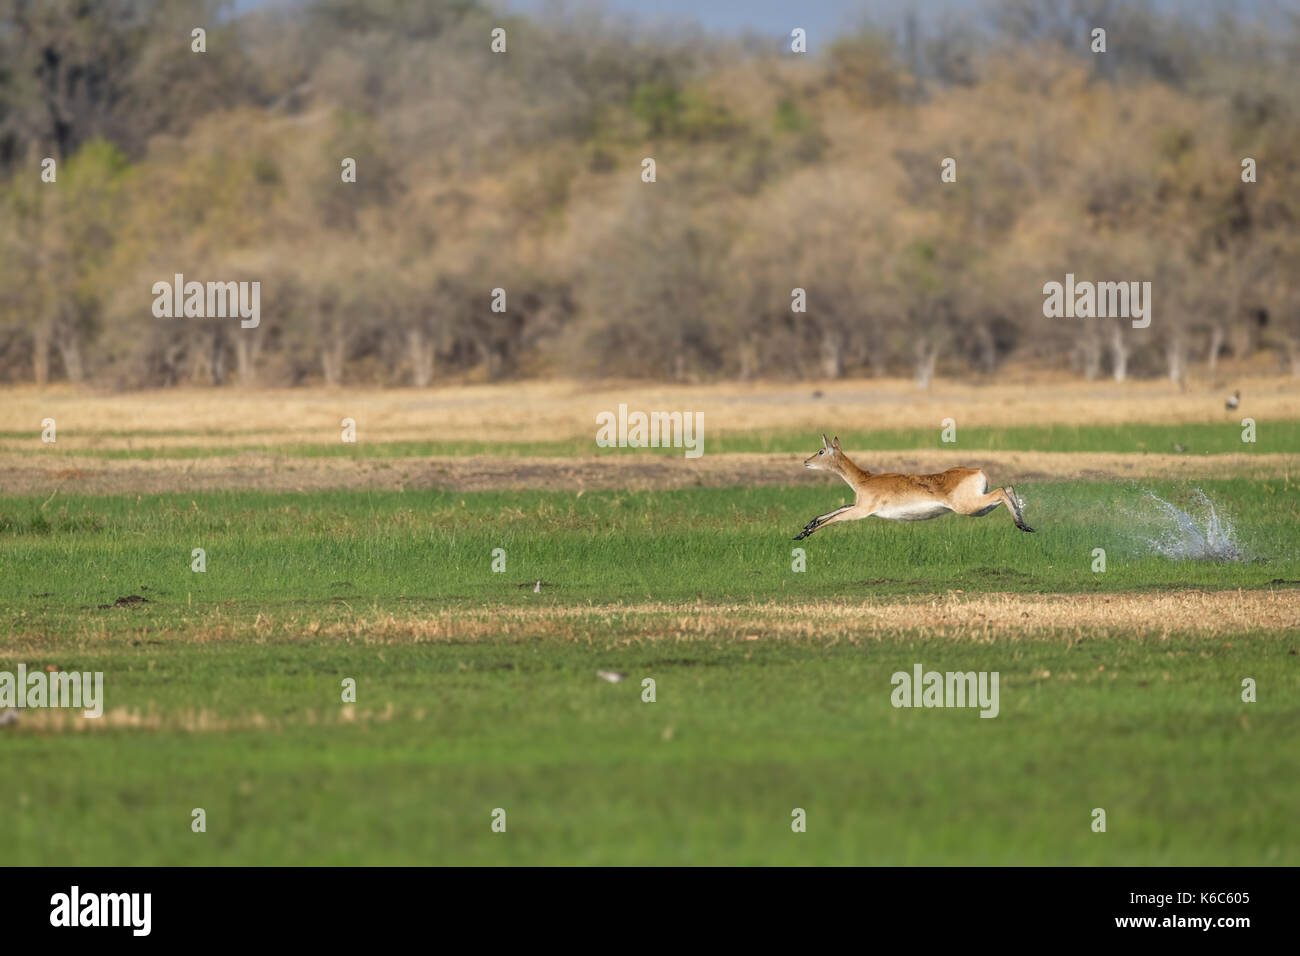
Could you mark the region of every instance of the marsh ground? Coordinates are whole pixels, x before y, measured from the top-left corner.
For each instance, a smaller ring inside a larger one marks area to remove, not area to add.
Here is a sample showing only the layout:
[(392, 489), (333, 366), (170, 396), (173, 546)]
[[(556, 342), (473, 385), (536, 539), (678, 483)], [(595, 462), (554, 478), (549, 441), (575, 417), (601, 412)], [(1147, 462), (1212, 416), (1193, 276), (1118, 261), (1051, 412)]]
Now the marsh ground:
[[(0, 438), (0, 669), (103, 670), (107, 710), (97, 721), (59, 710), (26, 710), (0, 729), (0, 761), (10, 786), (10, 862), (119, 863), (1295, 863), (1300, 615), (1300, 402), (1286, 381), (1264, 380), (1243, 391), (1243, 410), (1226, 418), (1216, 392), (1174, 393), (1155, 385), (966, 388), (903, 402), (903, 385), (601, 390), (535, 385), (393, 393), (299, 392), (93, 396), (7, 392), (8, 430)], [(1004, 513), (903, 525), (864, 520), (790, 542), (809, 517), (845, 501), (848, 488), (798, 467), (821, 431), (834, 431), (875, 469), (928, 470), (973, 463), (1016, 485), (1038, 534), (1021, 535)], [(705, 456), (593, 448), (594, 412), (615, 405), (706, 411)], [(891, 675), (923, 669), (1000, 673), (999, 717), (983, 720), (973, 708), (894, 708)], [(1240, 553), (1226, 562), (1165, 555), (1154, 543), (1177, 531), (1152, 495), (1203, 521), (1201, 493), (1225, 523)], [(341, 418), (358, 421), (358, 443), (339, 447)], [(941, 418), (957, 419), (958, 444), (939, 442)], [(39, 442), (43, 417), (57, 418), (58, 442)], [(1256, 418), (1258, 442), (1240, 442), (1243, 416)], [(207, 833), (190, 831), (193, 808), (206, 808)], [(507, 810), (507, 833), (491, 832), (493, 809)], [(793, 809), (807, 810), (807, 833), (791, 832)], [(1096, 807), (1108, 811), (1107, 833), (1091, 832)], [(356, 702), (342, 702), (343, 679), (356, 680)], [(597, 679), (597, 669), (626, 673), (620, 684)], [(204, 548), (206, 571), (192, 571), (193, 549)], [(1245, 678), (1256, 684), (1257, 702), (1242, 702)]]

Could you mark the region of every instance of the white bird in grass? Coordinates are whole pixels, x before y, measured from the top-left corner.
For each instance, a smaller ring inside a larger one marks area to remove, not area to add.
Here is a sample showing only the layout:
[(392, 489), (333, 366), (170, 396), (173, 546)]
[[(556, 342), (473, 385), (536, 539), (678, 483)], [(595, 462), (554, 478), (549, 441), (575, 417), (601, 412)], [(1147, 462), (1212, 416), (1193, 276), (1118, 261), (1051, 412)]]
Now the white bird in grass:
[(627, 678), (627, 674), (622, 672), (606, 670), (597, 670), (597, 676), (611, 683), (617, 683)]
[(1234, 392), (1234, 394), (1225, 401), (1225, 409), (1231, 411), (1238, 409), (1240, 398), (1240, 390)]

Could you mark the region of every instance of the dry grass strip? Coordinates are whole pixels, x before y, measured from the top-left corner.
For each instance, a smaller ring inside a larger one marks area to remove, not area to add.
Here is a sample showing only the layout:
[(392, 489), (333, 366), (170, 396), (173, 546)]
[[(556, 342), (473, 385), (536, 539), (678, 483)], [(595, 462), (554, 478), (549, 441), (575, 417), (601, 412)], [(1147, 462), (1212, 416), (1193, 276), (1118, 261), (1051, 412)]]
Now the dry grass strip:
[[(816, 642), (868, 642), (909, 633), (961, 641), (1080, 638), (1149, 639), (1176, 635), (1211, 638), (1250, 632), (1300, 633), (1300, 588), (1223, 591), (1184, 590), (1152, 593), (1068, 594), (963, 593), (956, 590), (928, 597), (741, 603), (656, 603), (512, 606), (415, 612), (364, 606), (248, 613), (220, 608), (148, 621), (150, 642), (187, 644), (321, 640), (351, 644), (401, 644), (506, 640), (523, 642), (550, 639), (590, 643), (653, 641), (806, 640)], [(121, 646), (121, 634), (109, 635), (101, 620), (72, 638), (43, 635), (29, 627), (0, 649), (0, 660), (47, 658), (53, 649), (92, 651)]]
[(567, 635), (579, 640), (603, 633), (633, 633), (651, 639), (746, 639), (753, 636), (818, 640), (876, 640), (908, 631), (955, 639), (1084, 634), (1102, 631), (1121, 637), (1145, 637), (1184, 634), (1214, 637), (1254, 630), (1300, 629), (1300, 589), (1221, 591), (1189, 590), (1163, 593), (1067, 594), (1029, 595), (1006, 593), (968, 595), (957, 591), (934, 597), (873, 601), (762, 602), (751, 604), (678, 604), (646, 603), (568, 607), (502, 608), (479, 616), (447, 611), (430, 617), (359, 613), (357, 620), (320, 622), (308, 632), (322, 636), (385, 642), (460, 640)]
[[(257, 730), (279, 731), (291, 726), (319, 726), (389, 722), (399, 715), (397, 709), (390, 703), (383, 710), (363, 709), (349, 704), (330, 711), (306, 710), (295, 715), (270, 717), (259, 712), (222, 715), (208, 709), (190, 709), (178, 711), (142, 710), (124, 707), (107, 709), (99, 718), (84, 718), (82, 710), (74, 708), (26, 708), (8, 712), (19, 716), (6, 727), (33, 734), (74, 733), (92, 733), (113, 730), (146, 731), (181, 731), (191, 733), (226, 732)], [(427, 711), (420, 709), (403, 714), (404, 719), (423, 720)]]
[[(709, 454), (694, 460), (674, 456), (625, 454), (575, 458), (457, 457), (366, 459), (314, 459), (250, 453), (207, 459), (109, 460), (0, 452), (0, 495), (101, 494), (141, 494), (230, 490), (301, 491), (324, 490), (411, 490), (430, 488), (464, 491), (533, 489), (559, 491), (616, 489), (642, 490), (828, 483), (832, 480), (801, 468), (802, 455), (785, 453)], [(996, 483), (1053, 480), (1256, 478), (1300, 481), (1300, 454), (1243, 454), (1204, 456), (1128, 453), (931, 450), (861, 453), (855, 460), (874, 471), (929, 473), (956, 466), (984, 468)]]
[(10, 387), (0, 390), (0, 403), (7, 411), (4, 431), (31, 428), (32, 438), (1, 438), (0, 450), (31, 449), (43, 418), (56, 418), (61, 450), (160, 447), (338, 442), (341, 419), (354, 418), (362, 442), (423, 440), (530, 442), (595, 438), (595, 414), (626, 402), (630, 409), (699, 411), (705, 414), (706, 436), (737, 432), (808, 431), (811, 439), (824, 429), (938, 428), (941, 419), (952, 416), (964, 427), (1239, 421), (1246, 414), (1260, 421), (1300, 418), (1300, 380), (1286, 377), (1244, 377), (1232, 381), (1242, 392), (1242, 405), (1235, 418), (1228, 418), (1222, 403), (1228, 388), (1196, 383), (1184, 391), (1163, 381), (1114, 383), (1030, 375), (1010, 384), (1003, 384), (969, 385), (941, 381), (925, 392), (900, 379), (807, 383), (725, 383), (710, 385), (648, 385), (640, 383), (530, 382), (487, 385), (452, 385), (426, 389), (284, 389), (188, 388), (100, 394), (71, 388)]

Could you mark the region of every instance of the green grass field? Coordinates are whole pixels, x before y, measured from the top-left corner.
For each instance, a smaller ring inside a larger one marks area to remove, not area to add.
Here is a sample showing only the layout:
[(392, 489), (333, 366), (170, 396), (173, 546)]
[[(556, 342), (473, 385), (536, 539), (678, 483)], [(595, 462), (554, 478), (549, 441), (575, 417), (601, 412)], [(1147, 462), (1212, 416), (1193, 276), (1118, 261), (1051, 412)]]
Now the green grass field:
[[(1236, 589), (1277, 590), (1300, 584), (1295, 488), (1282, 480), (1172, 483), (1056, 482), (1019, 486), (1035, 536), (1017, 532), (1006, 513), (902, 525), (871, 520), (829, 528), (796, 545), (790, 539), (809, 518), (844, 501), (844, 486), (615, 493), (330, 492), (0, 499), (0, 609), (8, 636), (2, 666), (105, 672), (106, 717), (41, 723), (36, 714), (0, 731), (8, 802), (5, 863), (868, 863), (1297, 864), (1300, 619), (1214, 631), (1076, 618), (1064, 633), (1030, 622), (938, 632), (925, 603), (935, 594), (1043, 594), (1099, 601), (1179, 590), (1218, 592), (1229, 609)], [(1199, 487), (1234, 526), (1242, 561), (1171, 561), (1146, 543), (1162, 527), (1147, 490), (1194, 512)], [(889, 675), (917, 664), (938, 671), (999, 671), (1000, 716), (981, 720), (974, 709), (894, 709)], [(873, 608), (914, 600), (914, 624), (870, 627)], [(821, 618), (799, 631), (804, 607), (856, 605), (862, 617)], [(1258, 681), (1258, 703), (1240, 701), (1242, 677)], [(1107, 833), (1090, 831), (1093, 808), (1107, 810)], [(190, 832), (194, 807), (207, 811), (207, 833)], [(807, 810), (807, 833), (791, 832), (792, 809)], [(596, 679), (598, 667), (627, 672), (622, 684)], [(356, 704), (340, 701), (344, 678), (357, 680)], [(491, 832), (493, 809), (507, 811), (507, 833)], [(192, 548), (206, 550), (207, 572), (191, 571)], [(792, 571), (792, 548), (805, 548), (807, 570)], [(1093, 573), (1094, 548), (1107, 550), (1106, 572)], [(656, 681), (656, 701), (642, 702), (642, 679)], [(492, 571), (494, 548), (505, 549), (505, 573)]]
[[(504, 637), (458, 646), (350, 647), (316, 641), (241, 647), (118, 649), (79, 654), (62, 665), (104, 669), (112, 698), (166, 713), (204, 705), (232, 715), (256, 710), (270, 726), (189, 732), (169, 729), (20, 736), (5, 743), (9, 798), (6, 863), (157, 863), (882, 863), (1292, 864), (1296, 863), (1296, 671), (1275, 640), (1239, 635), (1228, 649), (1189, 641), (1095, 641), (1076, 649), (1038, 640), (938, 648), (925, 638), (902, 636), (867, 648), (769, 642), (719, 647), (707, 643), (625, 646), (612, 635), (521, 644)], [(889, 675), (916, 662), (945, 669), (1000, 669), (1002, 709), (998, 719), (980, 719), (973, 710), (893, 710), (888, 701)], [(387, 720), (307, 723), (303, 714), (336, 711), (341, 677), (355, 675), (367, 710), (394, 709)], [(1258, 674), (1268, 695), (1253, 707), (1237, 700), (1238, 674)], [(615, 685), (592, 679), (594, 665), (624, 667), (634, 678)], [(1040, 670), (1080, 672), (1068, 687), (1031, 676)], [(656, 703), (640, 702), (642, 674), (657, 680)], [(208, 832), (190, 833), (190, 810), (206, 809)], [(1088, 829), (1095, 806), (1109, 813), (1107, 834)], [(790, 832), (791, 811), (808, 811), (807, 833)], [(507, 810), (507, 834), (491, 833), (490, 813)]]
[[(544, 580), (547, 601), (716, 600), (851, 595), (870, 597), (946, 588), (1056, 592), (1193, 587), (1260, 587), (1276, 580), (1300, 582), (1300, 543), (1295, 539), (1296, 491), (1282, 481), (1206, 480), (1191, 485), (1156, 482), (1054, 482), (1020, 487), (1035, 536), (1016, 531), (1004, 509), (978, 520), (954, 516), (920, 524), (868, 521), (826, 529), (797, 544), (790, 540), (810, 518), (852, 500), (845, 486), (737, 489), (714, 488), (644, 493), (392, 492), (273, 494), (255, 492), (110, 498), (8, 499), (0, 510), (0, 531), (5, 537), (0, 597), (36, 620), (80, 613), (146, 585), (164, 603), (327, 601), (333, 597), (406, 601), (519, 603), (534, 599), (518, 586)], [(1236, 527), (1245, 560), (1231, 563), (1172, 561), (1154, 554), (1146, 542), (1164, 527), (1149, 492), (1196, 512), (1198, 487)], [(792, 574), (791, 549), (797, 546), (808, 552), (808, 571)], [(194, 547), (207, 552), (207, 573), (189, 571)], [(1105, 574), (1091, 571), (1096, 547), (1108, 552)], [(493, 550), (505, 549), (505, 573), (492, 572)]]
[[(1300, 447), (1300, 421), (1284, 420), (1258, 424), (1255, 442), (1243, 442), (1240, 417), (1225, 416), (1224, 421), (1169, 424), (1081, 425), (1055, 425), (1000, 428), (961, 427), (954, 443), (944, 443), (939, 427), (838, 432), (845, 449), (856, 453), (887, 450), (954, 449), (974, 451), (1051, 450), (1055, 452), (1177, 453), (1192, 455), (1292, 451)], [(338, 441), (276, 445), (275, 452), (292, 457), (337, 457), (370, 458), (486, 455), (558, 457), (593, 454), (626, 455), (658, 454), (681, 457), (682, 448), (596, 448), (590, 437), (565, 441), (394, 441), (343, 443)], [(60, 453), (108, 459), (192, 459), (266, 450), (266, 445), (236, 442), (203, 443), (204, 437), (238, 438), (238, 432), (204, 430), (151, 432), (103, 431), (93, 437), (118, 440), (194, 438), (194, 443), (120, 448), (86, 448), (80, 442), (86, 436), (69, 427), (60, 432)], [(778, 433), (714, 433), (710, 427), (704, 435), (704, 450), (709, 453), (781, 452), (811, 454), (817, 445), (817, 435), (804, 432)], [(39, 432), (0, 432), (0, 439), (39, 439)]]

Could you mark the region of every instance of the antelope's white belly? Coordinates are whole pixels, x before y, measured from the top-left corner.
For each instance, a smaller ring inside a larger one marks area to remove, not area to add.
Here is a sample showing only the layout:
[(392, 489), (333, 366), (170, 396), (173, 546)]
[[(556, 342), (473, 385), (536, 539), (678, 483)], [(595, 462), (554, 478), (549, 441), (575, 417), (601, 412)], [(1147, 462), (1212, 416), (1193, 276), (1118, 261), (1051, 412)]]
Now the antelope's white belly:
[(944, 504), (929, 501), (919, 501), (892, 505), (873, 511), (873, 516), (887, 520), (902, 521), (915, 521), (932, 519), (953, 510)]

